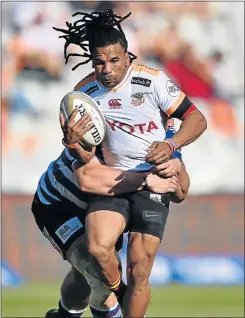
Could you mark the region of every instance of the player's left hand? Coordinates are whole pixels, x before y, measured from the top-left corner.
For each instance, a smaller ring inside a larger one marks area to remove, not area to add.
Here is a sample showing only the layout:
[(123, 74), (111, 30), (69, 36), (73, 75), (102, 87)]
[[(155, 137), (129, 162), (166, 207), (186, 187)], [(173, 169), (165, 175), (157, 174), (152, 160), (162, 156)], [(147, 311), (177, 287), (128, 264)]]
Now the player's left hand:
[(167, 162), (157, 165), (153, 168), (153, 173), (155, 173), (163, 177), (171, 177), (175, 175), (179, 172), (182, 166), (182, 165), (181, 161), (177, 158), (173, 159), (172, 159)]
[(171, 150), (169, 145), (165, 142), (153, 142), (151, 146), (148, 149), (148, 154), (145, 158), (145, 160), (151, 163), (155, 163), (159, 164), (168, 161), (171, 155)]

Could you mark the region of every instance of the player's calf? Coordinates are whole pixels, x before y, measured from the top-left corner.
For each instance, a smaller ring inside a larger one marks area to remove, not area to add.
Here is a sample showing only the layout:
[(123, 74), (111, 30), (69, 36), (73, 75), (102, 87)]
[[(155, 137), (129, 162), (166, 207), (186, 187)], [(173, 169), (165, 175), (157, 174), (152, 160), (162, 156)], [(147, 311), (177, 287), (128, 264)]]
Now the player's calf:
[[(91, 264), (93, 264), (95, 269), (97, 269), (97, 271), (101, 281), (105, 283), (106, 288), (111, 292), (115, 292), (114, 293), (117, 298), (118, 302), (122, 307), (123, 303), (123, 298), (126, 290), (126, 286), (122, 279), (122, 270), (120, 258), (118, 257), (117, 253), (114, 248), (106, 248), (108, 249), (103, 248), (103, 253), (96, 253), (100, 250), (100, 246), (94, 254), (93, 252), (93, 256), (97, 258), (92, 261), (91, 259)], [(103, 272), (104, 267), (105, 268), (110, 268), (108, 267), (113, 268), (114, 273), (111, 273), (115, 275), (116, 275), (117, 279), (112, 282), (108, 282), (108, 279), (105, 272)], [(99, 266), (95, 266), (98, 265), (97, 261), (98, 263), (99, 261)], [(101, 270), (103, 274), (101, 276)]]
[(82, 316), (86, 309), (89, 303), (90, 296), (91, 290), (88, 284), (86, 278), (78, 271), (73, 266), (66, 276), (62, 284), (61, 289), (61, 300), (60, 298), (58, 309), (53, 309), (47, 312), (45, 317), (48, 318), (56, 317), (65, 318), (77, 318)]
[(93, 267), (89, 267), (84, 273), (84, 277), (85, 276), (91, 288), (90, 304), (90, 308), (93, 315), (93, 317), (122, 317), (122, 312), (119, 304), (113, 292), (106, 287), (104, 283), (103, 283), (98, 279), (98, 275), (96, 271), (95, 272)]
[[(80, 318), (85, 311), (89, 303), (93, 317), (122, 317), (122, 312), (119, 304), (113, 292), (108, 289), (99, 279), (98, 273), (93, 266), (89, 266), (83, 273), (83, 275), (73, 267), (64, 280), (61, 289), (61, 296), (58, 309), (49, 310), (46, 314), (45, 318)], [(91, 289), (91, 295), (89, 294)]]
[(76, 268), (72, 267), (71, 270), (66, 276), (61, 286), (61, 300), (60, 302), (63, 308), (68, 308), (72, 310), (79, 311), (77, 312), (84, 310), (88, 306), (90, 297), (91, 289), (86, 279)]

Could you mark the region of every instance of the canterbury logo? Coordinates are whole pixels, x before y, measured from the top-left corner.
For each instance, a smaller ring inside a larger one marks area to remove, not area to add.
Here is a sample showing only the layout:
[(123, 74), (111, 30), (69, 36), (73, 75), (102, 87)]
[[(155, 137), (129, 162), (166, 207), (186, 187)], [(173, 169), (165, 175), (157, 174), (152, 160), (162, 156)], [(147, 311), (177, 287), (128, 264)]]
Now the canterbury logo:
[(110, 107), (111, 108), (121, 108), (121, 99), (112, 99), (110, 100), (109, 100), (108, 104)]

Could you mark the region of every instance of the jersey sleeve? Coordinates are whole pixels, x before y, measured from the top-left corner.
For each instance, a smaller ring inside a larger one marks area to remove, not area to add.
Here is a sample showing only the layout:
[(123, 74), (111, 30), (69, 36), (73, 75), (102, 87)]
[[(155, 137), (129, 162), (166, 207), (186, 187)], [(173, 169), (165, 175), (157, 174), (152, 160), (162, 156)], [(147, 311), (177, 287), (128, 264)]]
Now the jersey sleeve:
[(157, 77), (154, 82), (154, 96), (157, 106), (169, 116), (171, 116), (181, 104), (183, 101), (185, 97), (185, 95), (178, 87), (165, 73), (161, 71)]

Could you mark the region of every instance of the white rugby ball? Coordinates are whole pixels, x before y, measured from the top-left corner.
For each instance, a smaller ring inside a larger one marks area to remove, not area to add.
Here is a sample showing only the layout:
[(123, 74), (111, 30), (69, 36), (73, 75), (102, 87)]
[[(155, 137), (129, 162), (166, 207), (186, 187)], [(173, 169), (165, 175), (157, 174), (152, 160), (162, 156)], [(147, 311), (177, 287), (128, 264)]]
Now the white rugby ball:
[(97, 105), (97, 103), (90, 97), (84, 93), (78, 91), (74, 91), (66, 94), (63, 98), (60, 105), (60, 111), (64, 116), (65, 120), (68, 120), (73, 110), (77, 108), (79, 111), (75, 118), (75, 122), (76, 122), (87, 113), (90, 114), (94, 126), (84, 134), (80, 142), (87, 146), (96, 146), (100, 144), (103, 140), (105, 136), (106, 130), (106, 123), (103, 114)]

